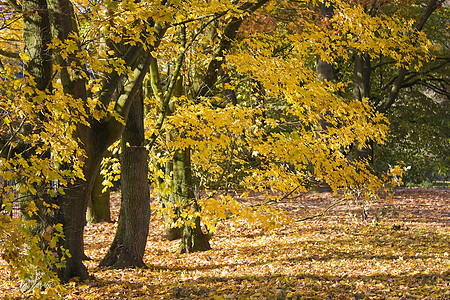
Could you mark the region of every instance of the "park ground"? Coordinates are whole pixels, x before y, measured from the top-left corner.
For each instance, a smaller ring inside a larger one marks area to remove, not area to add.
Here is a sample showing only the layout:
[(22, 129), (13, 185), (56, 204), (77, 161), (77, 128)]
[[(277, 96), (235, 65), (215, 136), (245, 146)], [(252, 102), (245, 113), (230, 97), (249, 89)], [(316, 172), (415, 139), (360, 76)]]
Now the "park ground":
[[(164, 226), (161, 218), (152, 218), (145, 259), (148, 269), (133, 269), (115, 270), (96, 267), (113, 239), (117, 222), (88, 225), (85, 230), (85, 253), (93, 259), (86, 262), (93, 279), (82, 282), (74, 280), (66, 285), (67, 293), (65, 299), (278, 299), (450, 299), (450, 188), (403, 188), (396, 191), (394, 198), (384, 198), (370, 203), (367, 220), (361, 220), (361, 208), (358, 204), (343, 202), (329, 210), (324, 217), (290, 224), (270, 232), (256, 226), (247, 226), (244, 221), (228, 220), (221, 223), (211, 241), (212, 250), (199, 253), (177, 254), (178, 241), (165, 241), (164, 236)], [(293, 221), (322, 211), (339, 198), (328, 193), (305, 195), (276, 204), (288, 211)], [(3, 270), (0, 282), (0, 298), (19, 296), (16, 290), (18, 282), (10, 279)], [(118, 221), (119, 196), (114, 194), (112, 201), (113, 220)], [(258, 195), (254, 195), (245, 200), (250, 203), (258, 201)], [(5, 269), (4, 263), (0, 262), (0, 268)]]

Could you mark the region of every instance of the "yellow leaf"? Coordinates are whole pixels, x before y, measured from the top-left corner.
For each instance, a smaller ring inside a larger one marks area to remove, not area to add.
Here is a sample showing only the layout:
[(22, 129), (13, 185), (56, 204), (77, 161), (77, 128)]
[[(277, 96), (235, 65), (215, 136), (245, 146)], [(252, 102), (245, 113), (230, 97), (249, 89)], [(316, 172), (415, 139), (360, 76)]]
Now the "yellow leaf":
[(20, 53), (20, 57), (24, 62), (28, 62), (30, 59), (30, 58), (27, 54), (23, 53)]

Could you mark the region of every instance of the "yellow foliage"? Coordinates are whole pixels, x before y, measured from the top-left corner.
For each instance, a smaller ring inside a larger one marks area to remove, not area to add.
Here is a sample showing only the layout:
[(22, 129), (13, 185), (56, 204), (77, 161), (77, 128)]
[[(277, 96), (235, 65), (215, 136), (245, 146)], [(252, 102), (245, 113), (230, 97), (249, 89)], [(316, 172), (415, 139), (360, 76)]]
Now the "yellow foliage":
[[(128, 46), (151, 50), (160, 67), (161, 77), (169, 80), (177, 56), (185, 54), (181, 77), (186, 80), (185, 95), (172, 98), (169, 106), (176, 108), (161, 128), (156, 128), (158, 114), (162, 111), (157, 100), (168, 94), (146, 95), (146, 137), (158, 136), (158, 144), (150, 155), (150, 178), (161, 195), (173, 193), (173, 181), (160, 169), (179, 149), (191, 149), (193, 171), (200, 187), (208, 189), (210, 194), (199, 200), (201, 211), (183, 207), (174, 226), (180, 226), (199, 215), (210, 230), (214, 231), (219, 221), (235, 215), (270, 228), (287, 223), (285, 212), (272, 209), (270, 204), (284, 197), (268, 196), (254, 207), (247, 207), (226, 193), (233, 188), (284, 195), (305, 192), (312, 181), (326, 182), (334, 191), (364, 189), (365, 196), (373, 194), (387, 181), (400, 182), (401, 169), (396, 166), (386, 178), (378, 178), (371, 171), (367, 162), (351, 162), (345, 154), (352, 145), (365, 146), (371, 141), (382, 143), (388, 129), (387, 120), (370, 106), (369, 101), (355, 101), (341, 96), (348, 87), (348, 82), (320, 82), (313, 61), (317, 56), (333, 65), (358, 53), (368, 54), (371, 58), (386, 57), (393, 59), (400, 66), (418, 68), (432, 57), (430, 50), (432, 46), (423, 33), (416, 31), (411, 20), (395, 15), (369, 16), (361, 6), (345, 1), (336, 1), (332, 29), (326, 30), (311, 21), (300, 29), (296, 24), (276, 23), (272, 32), (261, 31), (247, 36), (239, 36), (228, 50), (219, 49), (217, 41), (224, 36), (227, 24), (232, 20), (244, 19), (252, 13), (242, 1), (222, 0), (170, 1), (170, 5), (164, 5), (164, 1), (100, 1), (74, 0), (73, 4), (79, 32), (70, 34), (66, 41), (53, 37), (49, 48), (55, 56), (50, 90), (40, 91), (36, 90), (36, 79), (26, 72), (18, 79), (22, 63), (32, 59), (23, 50), (23, 15), (1, 2), (0, 18), (10, 21), (0, 26), (0, 50), (17, 53), (21, 61), (1, 60), (0, 129), (1, 143), (0, 186), (2, 209), (11, 210), (14, 193), (38, 195), (42, 186), (52, 196), (63, 193), (64, 188), (84, 176), (82, 169), (86, 155), (80, 146), (80, 125), (90, 126), (92, 120), (100, 121), (113, 118), (124, 125), (117, 98), (104, 99), (102, 84), (115, 76), (122, 82), (115, 94), (132, 80), (135, 65), (144, 64), (136, 57), (130, 65), (126, 60)], [(51, 254), (39, 252), (39, 239), (26, 235), (18, 221), (0, 215), (0, 238), (9, 241), (2, 253), (15, 268), (22, 272), (30, 271), (13, 261), (22, 253), (27, 253), (23, 261), (39, 265), (39, 260), (51, 262)], [(196, 97), (195, 93), (212, 60), (217, 61), (222, 71), (231, 78), (229, 82), (220, 78), (213, 96)], [(111, 157), (104, 157), (102, 164), (105, 190), (120, 178), (119, 142), (110, 148)], [(85, 81), (88, 94), (86, 103), (68, 93), (62, 82), (64, 75)], [(62, 224), (56, 224), (52, 233), (42, 237), (54, 248), (57, 238), (63, 238)], [(228, 105), (218, 90), (232, 89), (238, 99), (238, 105)], [(285, 1), (282, 6), (301, 9), (306, 5), (316, 5), (316, 0), (300, 3)], [(267, 0), (266, 12), (275, 12), (280, 2)], [(32, 200), (25, 211), (32, 217), (39, 210)], [(161, 209), (162, 214), (177, 217), (173, 206)], [(180, 27), (185, 28), (187, 42), (180, 43)], [(264, 101), (259, 100), (255, 81), (264, 92)], [(8, 149), (14, 149), (23, 144), (26, 149), (13, 155)], [(291, 49), (279, 55), (276, 50), (287, 46)], [(58, 209), (58, 205), (46, 205), (47, 210)], [(59, 183), (57, 189), (49, 188), (53, 182)], [(214, 34), (205, 34), (211, 27)], [(321, 122), (327, 123), (326, 129), (321, 127)], [(151, 48), (157, 41), (159, 48)], [(160, 41), (157, 32), (164, 35)]]

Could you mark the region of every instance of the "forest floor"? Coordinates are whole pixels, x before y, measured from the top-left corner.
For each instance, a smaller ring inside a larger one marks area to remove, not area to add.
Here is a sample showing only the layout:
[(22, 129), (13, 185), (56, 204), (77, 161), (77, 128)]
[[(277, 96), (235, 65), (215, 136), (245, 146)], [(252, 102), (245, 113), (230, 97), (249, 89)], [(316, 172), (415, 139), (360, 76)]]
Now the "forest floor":
[[(343, 202), (329, 210), (324, 217), (292, 224), (270, 232), (257, 226), (249, 227), (243, 222), (228, 220), (221, 223), (211, 241), (212, 250), (200, 253), (176, 254), (179, 241), (165, 241), (164, 236), (164, 227), (161, 219), (152, 218), (145, 259), (148, 269), (133, 269), (115, 270), (97, 267), (113, 239), (117, 222), (85, 226), (85, 252), (93, 260), (85, 262), (94, 279), (83, 282), (72, 281), (68, 285), (66, 299), (298, 299), (450, 299), (450, 188), (407, 188), (398, 189), (393, 199), (377, 201), (370, 204), (367, 220), (361, 222), (361, 208), (347, 202)], [(304, 196), (277, 204), (287, 209), (294, 220), (320, 212), (338, 199), (329, 192)], [(112, 205), (113, 220), (118, 221), (119, 197), (114, 195)], [(10, 288), (0, 288), (0, 298), (6, 297), (18, 284), (10, 281)], [(258, 200), (258, 194), (247, 199), (250, 203)], [(6, 287), (7, 279), (2, 277), (0, 287)]]

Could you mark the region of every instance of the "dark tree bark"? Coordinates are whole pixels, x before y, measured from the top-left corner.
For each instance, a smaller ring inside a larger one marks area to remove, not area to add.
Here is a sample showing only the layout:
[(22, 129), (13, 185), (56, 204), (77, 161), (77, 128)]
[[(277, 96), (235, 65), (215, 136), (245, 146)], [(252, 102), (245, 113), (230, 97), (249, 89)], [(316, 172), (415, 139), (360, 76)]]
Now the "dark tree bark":
[(122, 197), (118, 226), (116, 235), (108, 252), (101, 262), (99, 266), (111, 266), (116, 268), (133, 267), (145, 267), (143, 260), (149, 227), (150, 213), (150, 196), (149, 187), (147, 179), (148, 172), (147, 157), (147, 151), (145, 147), (145, 142), (143, 117), (143, 97), (141, 91), (132, 104), (126, 125), (122, 136), (121, 175)]
[(47, 47), (51, 42), (52, 37), (50, 29), (50, 23), (46, 0), (24, 0), (22, 5), (24, 18), (23, 23), (23, 35), (25, 48), (24, 50), (30, 59), (25, 63), (24, 68), (26, 72), (33, 76), (36, 83), (36, 88), (41, 91), (47, 90), (51, 90), (52, 66), (52, 51)]
[(89, 279), (89, 274), (82, 261), (85, 257), (83, 243), (83, 230), (86, 222), (85, 215), (88, 201), (95, 178), (99, 168), (102, 157), (101, 152), (90, 158), (89, 164), (85, 169), (85, 180), (78, 179), (75, 183), (66, 189), (64, 196), (60, 196), (62, 221), (65, 238), (63, 245), (65, 249), (69, 250), (70, 257), (66, 257), (66, 264), (64, 268), (58, 269), (57, 273), (62, 282), (66, 282), (71, 278), (78, 277), (82, 280)]
[[(89, 126), (77, 123), (76, 136), (81, 141), (80, 146), (85, 152), (83, 172), (86, 180), (79, 179), (75, 183), (68, 186), (64, 195), (60, 195), (59, 200), (61, 207), (63, 229), (66, 238), (62, 245), (70, 252), (70, 257), (66, 257), (66, 266), (58, 270), (58, 275), (63, 282), (74, 276), (84, 280), (90, 276), (82, 262), (83, 256), (83, 231), (86, 220), (86, 212), (88, 203), (91, 196), (94, 183), (100, 168), (101, 161), (107, 149), (122, 133), (124, 126), (114, 117), (110, 117), (98, 121), (91, 117)], [(115, 111), (126, 121), (135, 94), (142, 88), (142, 81), (149, 68), (150, 58), (149, 52), (145, 52), (142, 45), (135, 46), (129, 46), (125, 52), (116, 54), (122, 56), (125, 62), (133, 71), (132, 79), (119, 74), (114, 71), (106, 76), (102, 84), (102, 90), (99, 96), (101, 102), (106, 106), (112, 101), (116, 102)], [(46, 0), (49, 10), (53, 36), (63, 41), (70, 38), (71, 33), (78, 34), (72, 6), (70, 0)], [(70, 74), (66, 67), (74, 63), (81, 70), (86, 70), (74, 53), (69, 55), (67, 59), (58, 56), (54, 59), (61, 65), (60, 77), (65, 93), (69, 94), (76, 99), (87, 100), (86, 83), (81, 74)], [(153, 50), (156, 45), (147, 51)]]

